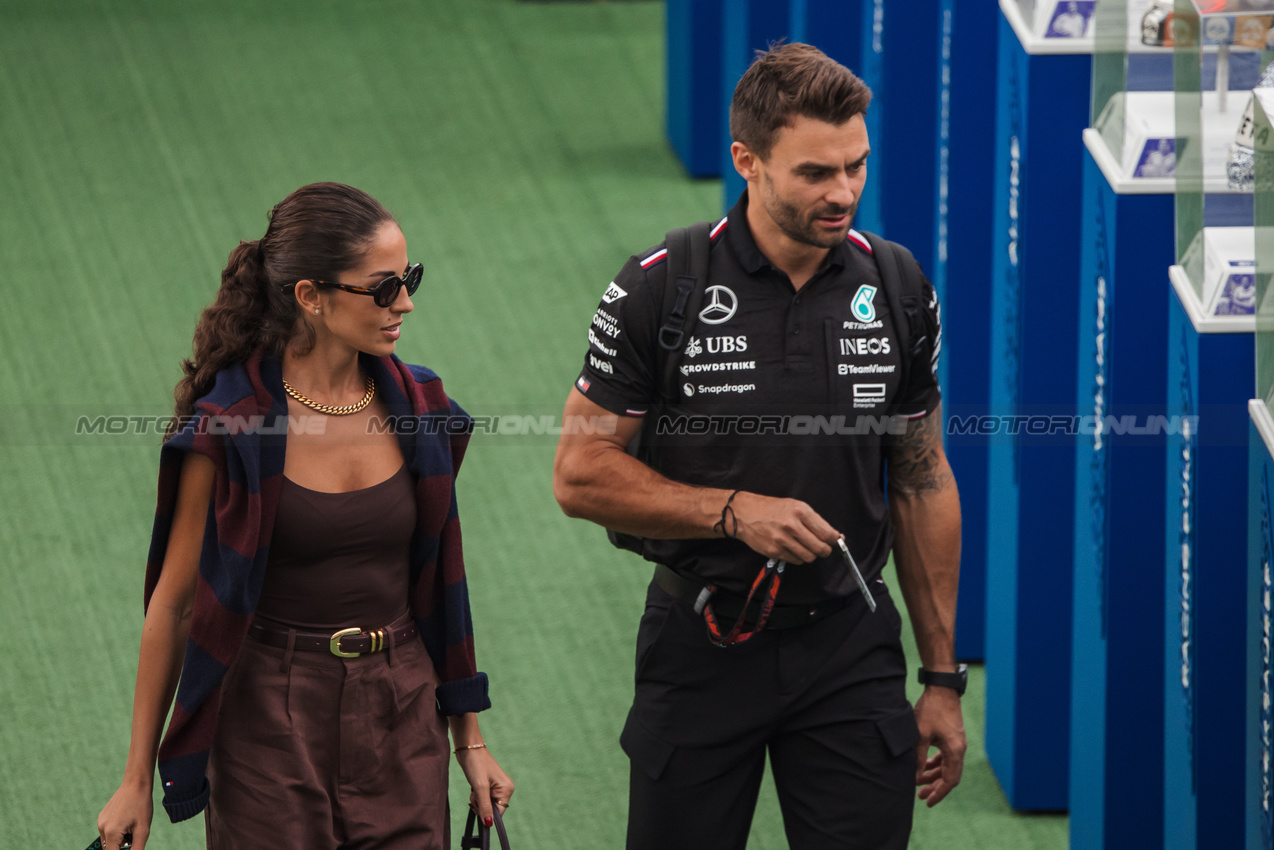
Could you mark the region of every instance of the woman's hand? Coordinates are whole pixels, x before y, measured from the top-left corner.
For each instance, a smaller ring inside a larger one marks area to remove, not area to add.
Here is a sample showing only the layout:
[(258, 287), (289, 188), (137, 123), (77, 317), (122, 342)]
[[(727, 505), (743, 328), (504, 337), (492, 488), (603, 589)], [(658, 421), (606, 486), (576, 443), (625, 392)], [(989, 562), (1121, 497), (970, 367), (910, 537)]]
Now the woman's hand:
[(143, 850), (147, 842), (153, 813), (153, 783), (159, 739), (180, 677), (195, 599), (200, 555), (216, 470), (210, 457), (189, 451), (183, 460), (174, 514), (162, 570), (146, 611), (141, 641), (129, 752), (122, 783), (98, 816), (98, 829), (105, 850), (117, 850), (125, 835), (132, 834), (132, 848)]
[(131, 835), (133, 850), (143, 850), (148, 838), (153, 812), (152, 789), (141, 784), (125, 780), (100, 813), (97, 822), (97, 826), (104, 850), (118, 850), (125, 837)]
[(486, 748), (480, 749), (461, 749), (456, 753), (458, 761), (471, 787), (470, 806), (476, 809), (483, 824), (489, 827), (493, 825), (492, 800), (496, 801), (501, 806), (500, 813), (507, 809), (515, 785)]

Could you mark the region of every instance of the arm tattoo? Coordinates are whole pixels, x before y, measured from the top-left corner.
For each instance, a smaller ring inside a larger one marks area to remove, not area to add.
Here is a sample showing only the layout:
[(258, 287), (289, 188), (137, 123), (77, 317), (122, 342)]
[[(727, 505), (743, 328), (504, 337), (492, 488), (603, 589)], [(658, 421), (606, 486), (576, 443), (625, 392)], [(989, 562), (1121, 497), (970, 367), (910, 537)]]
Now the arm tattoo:
[(890, 448), (888, 456), (888, 489), (903, 496), (915, 496), (944, 489), (952, 477), (941, 450), (942, 446), (941, 424), (943, 420), (940, 404), (925, 417), (908, 421), (906, 433), (898, 437)]

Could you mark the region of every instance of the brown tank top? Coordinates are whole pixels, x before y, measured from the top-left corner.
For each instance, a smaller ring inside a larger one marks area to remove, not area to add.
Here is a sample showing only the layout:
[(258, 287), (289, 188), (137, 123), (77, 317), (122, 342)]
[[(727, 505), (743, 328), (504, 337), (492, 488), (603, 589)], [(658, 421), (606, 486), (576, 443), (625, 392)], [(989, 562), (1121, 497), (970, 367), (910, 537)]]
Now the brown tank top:
[(310, 490), (284, 477), (257, 614), (287, 627), (323, 631), (356, 626), (376, 628), (390, 624), (408, 611), (409, 547), (417, 517), (414, 477), (404, 465), (388, 480), (364, 489), (336, 494)]

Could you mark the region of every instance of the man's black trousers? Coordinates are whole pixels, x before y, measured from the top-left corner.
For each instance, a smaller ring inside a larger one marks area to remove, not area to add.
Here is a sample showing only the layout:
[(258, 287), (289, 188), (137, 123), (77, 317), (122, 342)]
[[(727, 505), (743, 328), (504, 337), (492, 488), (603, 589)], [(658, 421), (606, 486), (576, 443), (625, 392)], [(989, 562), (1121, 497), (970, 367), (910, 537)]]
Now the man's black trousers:
[(620, 741), (631, 762), (628, 846), (631, 850), (744, 850), (768, 751), (790, 847), (804, 849), (904, 850), (912, 823), (919, 734), (912, 708), (905, 698), (905, 664), (900, 640), (901, 618), (881, 580), (870, 582), (880, 607), (871, 614), (858, 594), (845, 609), (803, 627), (764, 631), (742, 644), (720, 649), (709, 642), (703, 619), (652, 582), (638, 633), (635, 700)]

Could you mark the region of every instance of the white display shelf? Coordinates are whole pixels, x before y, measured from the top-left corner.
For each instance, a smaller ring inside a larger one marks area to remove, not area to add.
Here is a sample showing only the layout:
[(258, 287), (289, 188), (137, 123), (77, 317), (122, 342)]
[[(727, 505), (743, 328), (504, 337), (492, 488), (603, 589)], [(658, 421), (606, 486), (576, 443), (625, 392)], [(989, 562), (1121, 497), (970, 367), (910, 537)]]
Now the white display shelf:
[(1175, 189), (1175, 180), (1171, 177), (1133, 177), (1127, 171), (1123, 163), (1113, 155), (1098, 131), (1092, 128), (1083, 130), (1083, 141), (1112, 189), (1118, 194), (1171, 194)]
[(1169, 268), (1169, 280), (1189, 318), (1194, 329), (1200, 334), (1219, 333), (1254, 333), (1256, 324), (1254, 315), (1226, 315), (1222, 316), (1208, 315), (1204, 304), (1196, 293), (1183, 268), (1177, 264)]
[[(999, 0), (1000, 9), (1012, 27), (1026, 53), (1033, 55), (1058, 54), (1062, 55), (1089, 54), (1093, 53), (1094, 41), (1092, 34), (1095, 0), (1038, 0), (1034, 22), (1027, 21), (1017, 0)], [(1069, 23), (1083, 21), (1083, 36), (1063, 36), (1058, 34), (1061, 30), (1074, 31)]]
[[(1175, 145), (1174, 92), (1118, 92), (1107, 104), (1097, 122), (1100, 126), (1105, 120), (1118, 120), (1118, 112), (1123, 111), (1124, 129), (1124, 150), (1117, 156), (1109, 150), (1095, 129), (1086, 130), (1083, 139), (1112, 186), (1118, 193), (1165, 193), (1174, 191), (1172, 166), (1176, 156)], [(1231, 145), (1248, 100), (1243, 93), (1231, 93), (1224, 110), (1220, 109), (1216, 92), (1203, 92), (1202, 96), (1203, 108), (1203, 191), (1210, 193), (1231, 193), (1225, 170)]]
[(1274, 420), (1266, 404), (1260, 399), (1251, 399), (1248, 403), (1249, 415), (1270, 455), (1274, 456)]

